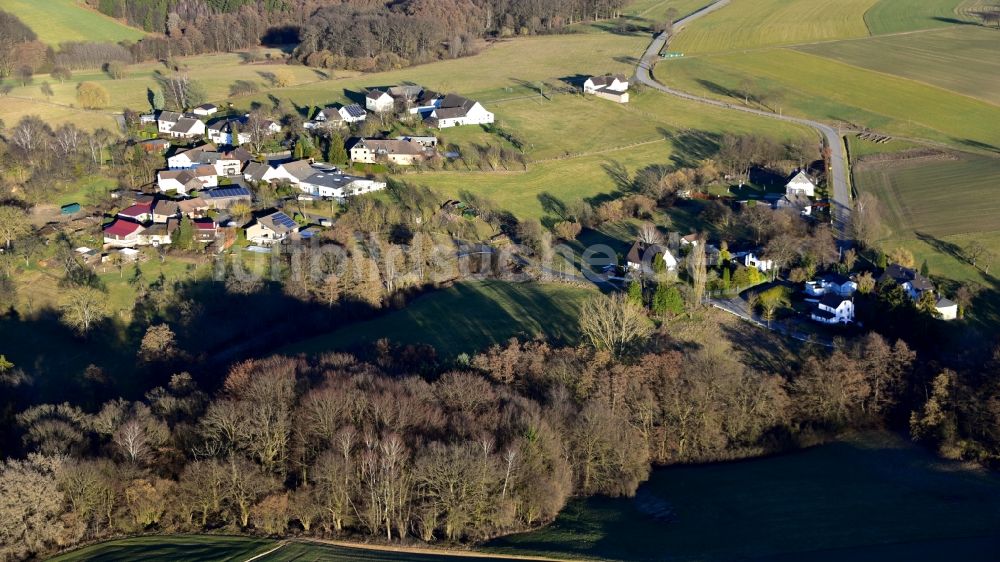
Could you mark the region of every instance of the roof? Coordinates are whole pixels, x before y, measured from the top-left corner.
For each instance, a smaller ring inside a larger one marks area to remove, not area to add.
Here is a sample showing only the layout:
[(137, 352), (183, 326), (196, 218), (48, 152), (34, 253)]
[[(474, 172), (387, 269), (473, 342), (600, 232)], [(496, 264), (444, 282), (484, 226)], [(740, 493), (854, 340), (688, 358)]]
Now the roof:
[(350, 104), (341, 108), (348, 116), (356, 118), (358, 117), (362, 117), (366, 115), (366, 110), (357, 104)]
[(422, 155), (426, 150), (424, 146), (416, 142), (407, 140), (389, 139), (361, 139), (356, 146), (363, 146), (376, 153), (412, 155)]
[(946, 308), (954, 306), (958, 304), (944, 297), (940, 297), (936, 303), (936, 308)]
[(626, 82), (626, 77), (622, 74), (606, 74), (599, 76), (591, 76), (590, 81), (598, 88), (603, 88), (613, 83), (616, 79), (621, 82)]
[(319, 113), (328, 121), (333, 120), (335, 121), (344, 119), (343, 118), (340, 113), (338, 108), (331, 107), (322, 109)]
[(367, 92), (366, 98), (376, 100), (384, 96), (391, 95), (387, 92), (379, 89), (372, 89)]
[(281, 211), (277, 211), (269, 215), (259, 218), (258, 222), (264, 226), (277, 233), (282, 234), (288, 233), (297, 230), (298, 224), (290, 217)]
[(211, 165), (204, 164), (206, 165), (200, 165), (192, 169), (191, 172), (195, 177), (217, 176), (217, 172), (215, 168)]
[(124, 237), (143, 230), (143, 226), (137, 223), (120, 219), (116, 219), (110, 224), (104, 227), (103, 231), (105, 235)]
[(668, 250), (662, 246), (656, 245), (647, 246), (640, 241), (636, 241), (629, 250), (626, 259), (628, 263), (642, 263), (643, 257), (649, 248), (653, 248), (653, 253), (650, 255), (662, 254), (666, 255), (669, 254)]
[(809, 177), (804, 170), (800, 170), (790, 176), (785, 184), (788, 185), (794, 183), (808, 183), (814, 185), (812, 181)]
[(929, 280), (913, 269), (904, 267), (898, 264), (890, 264), (879, 278), (879, 282), (883, 282), (890, 279), (901, 285), (908, 282), (912, 288), (922, 291), (931, 290), (935, 287)]
[(202, 197), (210, 199), (232, 198), (245, 197), (251, 197), (251, 193), (248, 189), (239, 187), (225, 187), (209, 190), (201, 193)]
[(198, 105), (198, 109), (209, 110), (214, 109), (218, 109), (216, 105), (210, 103), (206, 103), (199, 106)]
[(812, 315), (827, 319), (832, 319), (836, 317), (836, 314), (830, 311), (817, 307), (812, 311)]
[(309, 160), (304, 159), (285, 163), (281, 165), (285, 171), (301, 181), (316, 172)]
[(175, 123), (183, 117), (181, 113), (170, 111), (162, 111), (157, 115), (157, 120), (162, 121)]
[(118, 215), (129, 217), (136, 217), (145, 214), (149, 214), (151, 211), (151, 203), (144, 202), (134, 204), (119, 212)]
[(172, 216), (178, 214), (180, 208), (178, 203), (170, 200), (157, 200), (153, 208), (154, 213), (159, 215)]
[(179, 209), (183, 212), (191, 212), (198, 209), (204, 209), (208, 207), (207, 202), (200, 196), (195, 198), (179, 201), (177, 204)]
[(262, 181), (264, 176), (271, 168), (268, 164), (260, 162), (252, 161), (248, 163), (243, 172), (247, 176), (254, 181)]
[(194, 127), (202, 122), (198, 119), (186, 117), (179, 118), (175, 124), (170, 130), (181, 133), (190, 133)]
[(387, 93), (394, 98), (399, 98), (414, 99), (422, 95), (427, 92), (422, 86), (416, 85), (399, 85), (388, 88)]
[(317, 172), (302, 181), (306, 183), (322, 187), (335, 188), (339, 188), (348, 186), (354, 182), (364, 179), (359, 177), (336, 173), (331, 173)]
[(844, 301), (849, 301), (850, 298), (837, 295), (833, 293), (827, 293), (821, 297), (819, 302), (825, 306), (835, 309), (839, 307)]
[(192, 221), (195, 228), (199, 230), (214, 230), (218, 227), (212, 219), (196, 219)]
[(827, 273), (820, 276), (819, 277), (820, 280), (830, 283), (835, 283), (839, 285), (842, 285), (851, 281), (851, 279), (843, 275), (836, 273)]

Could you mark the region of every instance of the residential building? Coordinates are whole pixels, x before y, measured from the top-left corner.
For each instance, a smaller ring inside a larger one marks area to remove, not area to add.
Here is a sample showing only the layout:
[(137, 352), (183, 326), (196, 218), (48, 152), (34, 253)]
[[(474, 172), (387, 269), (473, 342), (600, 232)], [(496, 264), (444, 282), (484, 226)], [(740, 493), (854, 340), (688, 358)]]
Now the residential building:
[(324, 197), (343, 200), (350, 196), (377, 191), (386, 188), (386, 183), (365, 178), (347, 175), (339, 172), (323, 171), (315, 171), (312, 175), (301, 181), (298, 186), (303, 192), (313, 196)]
[(589, 78), (584, 82), (583, 89), (584, 93), (604, 98), (619, 103), (628, 103), (629, 99), (629, 95), (628, 91), (629, 84), (626, 77), (620, 74), (608, 74), (601, 76), (594, 76)]
[(423, 146), (426, 148), (431, 149), (436, 148), (438, 144), (438, 139), (434, 136), (399, 136), (394, 138), (396, 140), (413, 142)]
[(743, 264), (746, 267), (752, 267), (756, 268), (760, 271), (765, 273), (773, 269), (774, 265), (772, 260), (762, 259), (757, 256), (752, 252), (748, 252), (744, 257)]
[(204, 216), (209, 209), (209, 206), (203, 197), (199, 196), (194, 198), (182, 200), (177, 203), (180, 213), (184, 216), (191, 218), (198, 218)]
[(676, 271), (677, 265), (677, 260), (666, 247), (654, 244), (648, 245), (637, 240), (632, 246), (626, 256), (626, 266), (628, 270), (647, 274), (651, 274), (655, 273), (654, 264), (657, 255), (661, 255), (666, 265), (666, 271)]
[(216, 113), (219, 108), (213, 104), (207, 103), (197, 107), (192, 110), (192, 113), (197, 116), (202, 117), (210, 116)]
[(855, 310), (853, 300), (849, 297), (845, 297), (831, 293), (823, 296), (816, 304), (810, 315), (813, 320), (827, 324), (848, 324), (854, 321)]
[(312, 129), (320, 127), (335, 128), (340, 128), (346, 126), (344, 120), (340, 113), (340, 109), (331, 107), (319, 110), (313, 120), (303, 124), (304, 129)]
[(113, 222), (103, 228), (103, 233), (104, 243), (112, 247), (121, 248), (130, 248), (139, 245), (139, 234), (145, 229), (142, 225), (132, 221), (116, 218)]
[(166, 224), (169, 220), (176, 219), (181, 215), (180, 208), (177, 202), (164, 199), (156, 199), (152, 206), (152, 223)]
[(774, 204), (774, 208), (779, 209), (791, 209), (796, 211), (805, 216), (810, 216), (812, 209), (812, 201), (805, 195), (797, 192), (790, 194), (785, 193), (781, 198), (776, 200)]
[(412, 165), (423, 160), (429, 156), (433, 155), (433, 149), (428, 149), (420, 143), (408, 140), (386, 139), (359, 139), (350, 150), (350, 157), (352, 162), (367, 163), (385, 162), (403, 166)]
[(790, 177), (786, 183), (785, 189), (788, 196), (801, 195), (811, 198), (815, 197), (815, 192), (816, 186), (803, 169), (799, 170)]
[(210, 243), (215, 242), (219, 235), (218, 226), (213, 219), (207, 218), (202, 219), (196, 219), (192, 221), (194, 229), (194, 241), (201, 243)]
[(202, 192), (201, 196), (204, 200), (210, 209), (219, 209), (223, 210), (231, 208), (235, 204), (241, 202), (250, 205), (252, 201), (252, 195), (250, 191), (243, 187), (221, 187), (214, 189)]
[(857, 283), (853, 280), (843, 275), (832, 273), (821, 275), (818, 279), (805, 282), (805, 291), (807, 295), (816, 297), (823, 296), (827, 294), (833, 294), (841, 296), (851, 296), (857, 291), (858, 287)]
[(168, 245), (172, 243), (171, 233), (177, 228), (178, 224), (177, 220), (172, 220), (164, 224), (154, 224), (145, 228), (144, 230), (138, 233), (137, 241), (139, 245), (149, 245), (153, 246)]
[(192, 191), (218, 186), (218, 177), (215, 166), (203, 164), (189, 169), (159, 171), (157, 175), (157, 187), (160, 192), (174, 192), (184, 195)]
[(159, 112), (156, 118), (158, 132), (162, 134), (169, 134), (173, 128), (183, 116), (183, 114), (176, 112), (164, 110)]
[(339, 109), (339, 113), (344, 123), (354, 123), (363, 121), (367, 118), (367, 113), (364, 108), (357, 104), (349, 104), (351, 105), (344, 106)]
[(386, 113), (394, 110), (396, 101), (394, 97), (390, 95), (387, 91), (377, 89), (373, 89), (368, 91), (365, 97), (365, 106), (368, 111), (379, 113)]
[(944, 297), (940, 297), (936, 302), (935, 307), (936, 310), (942, 320), (948, 321), (957, 319), (958, 315), (958, 304)]
[(205, 124), (195, 116), (191, 115), (183, 115), (173, 112), (169, 112), (163, 111), (157, 121), (159, 132), (167, 135), (173, 138), (184, 138), (189, 139), (204, 136), (206, 131)]
[(205, 153), (217, 151), (217, 146), (212, 143), (207, 143), (193, 148), (180, 150), (167, 158), (167, 165), (169, 169), (184, 169), (193, 167), (204, 162), (202, 159)]
[(147, 223), (152, 221), (152, 200), (138, 202), (118, 212), (116, 216), (123, 218), (139, 223)]
[(296, 222), (284, 213), (279, 210), (268, 215), (257, 218), (250, 226), (246, 228), (246, 236), (247, 240), (255, 244), (262, 245), (269, 245), (280, 242), (287, 239), (290, 235), (298, 231), (299, 226)]
[(916, 301), (926, 292), (934, 292), (934, 287), (933, 283), (914, 269), (904, 267), (898, 264), (890, 264), (879, 278), (877, 282), (882, 283), (892, 281), (899, 285), (904, 289), (911, 300)]
[[(224, 145), (237, 146), (251, 141), (251, 135), (243, 128), (247, 121), (247, 117), (232, 117), (218, 120), (209, 125), (207, 129), (207, 135), (212, 142)], [(236, 139), (233, 138), (233, 131), (237, 132)]]
[(455, 126), (488, 124), (493, 123), (495, 118), (494, 114), (486, 110), (480, 103), (455, 94), (449, 94), (439, 101), (439, 105), (432, 110), (426, 121), (431, 126), (439, 128), (447, 128)]

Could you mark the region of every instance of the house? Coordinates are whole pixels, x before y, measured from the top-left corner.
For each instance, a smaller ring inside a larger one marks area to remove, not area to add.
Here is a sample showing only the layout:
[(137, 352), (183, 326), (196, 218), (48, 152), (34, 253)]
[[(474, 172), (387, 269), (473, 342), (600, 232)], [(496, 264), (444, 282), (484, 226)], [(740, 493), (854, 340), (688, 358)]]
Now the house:
[(396, 101), (394, 97), (390, 95), (387, 91), (376, 89), (368, 91), (365, 97), (365, 106), (367, 110), (378, 113), (390, 112), (394, 110)]
[(140, 124), (143, 125), (153, 124), (157, 122), (157, 118), (156, 114), (152, 113), (142, 114), (139, 116)]
[(181, 113), (170, 111), (164, 111), (160, 111), (156, 118), (158, 132), (162, 134), (169, 134), (173, 128), (183, 116)]
[(250, 206), (252, 199), (252, 194), (248, 189), (241, 187), (222, 187), (202, 192), (201, 196), (204, 200), (210, 209), (228, 209), (237, 203), (244, 203)]
[(774, 265), (772, 260), (761, 259), (752, 252), (748, 252), (743, 257), (743, 265), (746, 267), (753, 267), (762, 272), (767, 272), (773, 269)]
[(141, 201), (143, 202), (138, 202), (118, 212), (116, 216), (123, 218), (139, 223), (146, 223), (152, 221), (152, 201)]
[(282, 166), (274, 167), (264, 162), (249, 162), (243, 171), (244, 178), (249, 181), (258, 182), (272, 182), (284, 180), (285, 181), (294, 181), (295, 178), (287, 174)]
[(805, 216), (810, 216), (812, 209), (812, 202), (808, 196), (796, 192), (791, 194), (784, 194), (781, 198), (776, 200), (774, 204), (774, 209), (792, 209)]
[(197, 219), (193, 221), (194, 231), (194, 241), (201, 243), (210, 243), (215, 242), (219, 235), (219, 231), (218, 226), (214, 220), (206, 218), (207, 219)]
[(877, 281), (881, 284), (890, 281), (894, 282), (902, 287), (913, 301), (917, 301), (926, 292), (933, 292), (934, 288), (933, 283), (914, 269), (904, 267), (897, 264), (890, 264)]
[(188, 199), (177, 202), (178, 208), (182, 215), (191, 218), (198, 218), (204, 216), (209, 209), (209, 205), (204, 198), (199, 196), (191, 199)]
[(692, 233), (687, 235), (680, 238), (679, 242), (681, 246), (690, 246), (695, 247), (699, 242), (699, 235), (696, 233)]
[(180, 150), (167, 158), (167, 165), (169, 169), (183, 169), (190, 168), (202, 163), (203, 153), (217, 151), (217, 146), (212, 143), (208, 143), (193, 148)]
[(811, 198), (815, 197), (815, 185), (804, 170), (799, 170), (789, 178), (785, 185), (786, 195), (790, 196), (797, 195), (802, 195)]
[[(193, 116), (187, 116), (185, 115), (178, 118), (165, 134), (173, 138), (183, 138), (188, 139), (200, 137), (205, 135), (206, 129), (204, 122)], [(163, 122), (158, 121), (158, 126)]]
[[(411, 99), (406, 100), (406, 105), (409, 109), (410, 114), (419, 115), (423, 116), (428, 114), (441, 104), (442, 96), (436, 92), (420, 88), (420, 93)], [(389, 92), (392, 93), (392, 87)]]
[(936, 302), (935, 308), (941, 319), (946, 321), (955, 320), (958, 316), (958, 305), (954, 302), (941, 296)]
[(132, 221), (116, 218), (113, 222), (103, 228), (104, 243), (112, 247), (123, 248), (139, 245), (138, 235), (145, 229), (142, 225)]
[(493, 123), (495, 118), (494, 114), (486, 110), (480, 103), (455, 94), (449, 94), (439, 101), (439, 105), (432, 110), (426, 121), (431, 126), (439, 128), (448, 128), (454, 126), (488, 124)]
[(153, 223), (166, 224), (169, 220), (178, 218), (181, 214), (179, 204), (176, 202), (164, 199), (159, 199), (153, 202), (152, 211), (152, 219)]
[(856, 282), (845, 276), (833, 273), (829, 273), (821, 276), (816, 280), (805, 282), (805, 291), (807, 295), (817, 297), (832, 294), (840, 296), (851, 296), (857, 291), (858, 287)]
[(438, 142), (437, 137), (431, 136), (400, 136), (395, 138), (395, 140), (414, 142), (423, 146), (429, 149), (437, 148)]
[(353, 123), (363, 121), (366, 119), (367, 113), (364, 108), (357, 104), (352, 104), (341, 107), (338, 111), (344, 123)]
[(855, 310), (853, 300), (849, 297), (845, 297), (830, 293), (823, 296), (816, 304), (810, 315), (813, 320), (827, 324), (848, 324), (853, 322)]
[(232, 150), (223, 152), (204, 152), (202, 158), (201, 163), (212, 165), (215, 169), (217, 176), (235, 176), (240, 174), (245, 164), (252, 160), (253, 156), (249, 152), (242, 148), (238, 147)]
[[(244, 127), (248, 120), (246, 116), (218, 120), (209, 125), (207, 129), (207, 135), (212, 142), (224, 145), (236, 146), (250, 142), (251, 138), (250, 134), (244, 131)], [(235, 139), (233, 137), (233, 131), (237, 131), (237, 135)]]
[(344, 127), (345, 123), (339, 109), (335, 108), (325, 108), (318, 111), (313, 120), (303, 124), (304, 129), (312, 129), (321, 127), (334, 128), (339, 128)]
[(386, 183), (373, 180), (344, 174), (339, 172), (323, 171), (314, 171), (314, 173), (300, 182), (298, 187), (305, 193), (314, 196), (331, 198), (339, 200), (343, 200), (350, 196), (382, 190), (386, 187)]
[(667, 248), (655, 244), (647, 245), (637, 240), (632, 246), (626, 256), (626, 266), (628, 270), (647, 274), (651, 274), (655, 273), (653, 265), (657, 255), (661, 255), (665, 263), (667, 271), (675, 271), (677, 267), (677, 261)]
[(423, 145), (414, 141), (393, 139), (360, 139), (350, 148), (350, 158), (352, 162), (367, 163), (385, 162), (403, 166), (412, 165), (421, 161), (433, 154), (433, 149), (428, 149)]
[(628, 89), (629, 84), (625, 76), (620, 74), (609, 74), (601, 76), (594, 76), (589, 78), (584, 82), (583, 89), (585, 94), (595, 95), (619, 103), (628, 103), (629, 99)]
[(247, 240), (254, 244), (263, 245), (270, 245), (285, 240), (293, 233), (297, 232), (299, 227), (297, 223), (284, 213), (279, 211), (267, 215), (256, 219), (252, 225), (246, 228), (246, 236)]
[(197, 107), (192, 110), (192, 113), (197, 116), (202, 117), (210, 116), (216, 113), (219, 108), (213, 104), (207, 103)]
[(146, 228), (137, 235), (138, 245), (149, 245), (153, 246), (168, 245), (172, 243), (171, 233), (177, 228), (178, 224), (177, 220), (172, 220), (165, 224), (155, 224)]
[(173, 191), (180, 194), (186, 194), (191, 191), (218, 186), (218, 176), (215, 168), (211, 165), (202, 164), (190, 169), (160, 171), (157, 175), (157, 187), (160, 192), (168, 192)]

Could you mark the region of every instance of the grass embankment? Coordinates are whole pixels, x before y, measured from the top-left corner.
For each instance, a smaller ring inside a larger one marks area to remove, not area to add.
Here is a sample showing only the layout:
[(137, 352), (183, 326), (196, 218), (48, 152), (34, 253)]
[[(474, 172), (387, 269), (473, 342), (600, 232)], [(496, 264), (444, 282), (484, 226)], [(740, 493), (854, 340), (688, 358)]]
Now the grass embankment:
[(60, 43), (70, 41), (99, 41), (118, 42), (123, 40), (134, 41), (142, 38), (146, 33), (139, 29), (131, 27), (99, 12), (85, 7), (75, 0), (4, 0), (0, 6), (4, 10), (13, 13), (35, 32), (40, 40), (56, 48)]
[(400, 310), (292, 345), (279, 351), (290, 354), (299, 353), (314, 354), (334, 350), (345, 350), (370, 344), (382, 338), (405, 344), (428, 344), (434, 346), (442, 357), (452, 357), (464, 352), (471, 353), (516, 336), (543, 335), (555, 341), (574, 343), (579, 339), (577, 320), (580, 307), (585, 299), (597, 293), (594, 289), (580, 288), (561, 284), (515, 283), (496, 281), (465, 282), (419, 297)]
[[(995, 475), (967, 469), (956, 463), (941, 461), (895, 435), (873, 434), (843, 442), (770, 458), (705, 465), (674, 467), (656, 471), (635, 500), (595, 498), (573, 501), (552, 525), (537, 531), (500, 539), (487, 546), (496, 551), (633, 560), (713, 561), (720, 560), (830, 561), (853, 560), (992, 560), (998, 546), (997, 529), (1000, 524), (1000, 480)], [(657, 521), (637, 509), (642, 501), (668, 507), (674, 514), (673, 522)]]

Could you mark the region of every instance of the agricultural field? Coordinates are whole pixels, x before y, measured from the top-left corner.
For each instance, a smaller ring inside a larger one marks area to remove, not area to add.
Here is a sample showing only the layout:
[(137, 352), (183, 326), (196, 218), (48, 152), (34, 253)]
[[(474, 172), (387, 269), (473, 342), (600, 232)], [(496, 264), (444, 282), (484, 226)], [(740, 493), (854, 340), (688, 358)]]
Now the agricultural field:
[(763, 52), (680, 59), (661, 63), (657, 68), (658, 78), (680, 89), (709, 97), (742, 103), (744, 84), (751, 84), (753, 94), (764, 99), (761, 105), (772, 110), (824, 120), (866, 126), (887, 134), (931, 139), (967, 149), (1000, 150), (1000, 130), (994, 125), (1000, 117), (1000, 106), (975, 99), (934, 86), (789, 49), (778, 49)]
[[(485, 547), (496, 552), (643, 561), (662, 560), (711, 562), (726, 560), (813, 561), (950, 560), (991, 561), (1000, 545), (1000, 478), (934, 458), (930, 453), (892, 434), (875, 433), (784, 455), (737, 462), (664, 468), (656, 471), (634, 499), (596, 498), (572, 501), (554, 523), (537, 531), (494, 540)], [(652, 509), (671, 511), (673, 518), (667, 522), (644, 514)]]
[(80, 5), (77, 0), (4, 0), (0, 5), (5, 10), (14, 14), (35, 32), (40, 40), (54, 47), (65, 41), (102, 41), (117, 42), (125, 40), (134, 41), (144, 37), (145, 31), (131, 27), (114, 19)]
[(967, 26), (950, 26), (942, 29), (919, 33), (890, 36), (798, 47), (797, 50), (886, 74), (890, 74), (929, 84), (1000, 106), (1000, 59), (997, 55), (1000, 42), (995, 29)]
[(864, 21), (872, 35), (903, 32), (951, 25), (971, 20), (962, 11), (963, 7), (979, 3), (975, 0), (878, 0), (864, 15)]
[(275, 541), (269, 539), (231, 536), (192, 535), (188, 536), (155, 536), (137, 537), (101, 543), (92, 546), (79, 549), (51, 559), (51, 562), (79, 562), (93, 560), (99, 560), (103, 562), (127, 562), (136, 560), (165, 561), (198, 560), (204, 562), (239, 562), (274, 548)]
[(868, 32), (864, 19), (865, 13), (877, 0), (840, 0), (833, 2), (810, 0), (732, 0), (729, 5), (692, 23), (683, 29), (671, 43), (671, 50), (687, 53), (701, 53), (744, 49), (866, 36)]
[(289, 354), (303, 353), (314, 354), (334, 350), (344, 350), (371, 343), (381, 338), (404, 344), (431, 344), (441, 357), (453, 357), (461, 353), (471, 353), (519, 335), (544, 335), (555, 341), (575, 343), (579, 337), (576, 320), (583, 301), (595, 293), (595, 289), (581, 288), (560, 284), (514, 283), (495, 281), (465, 282), (417, 298), (402, 309), (369, 321), (353, 324), (340, 330), (294, 344), (279, 352)]

